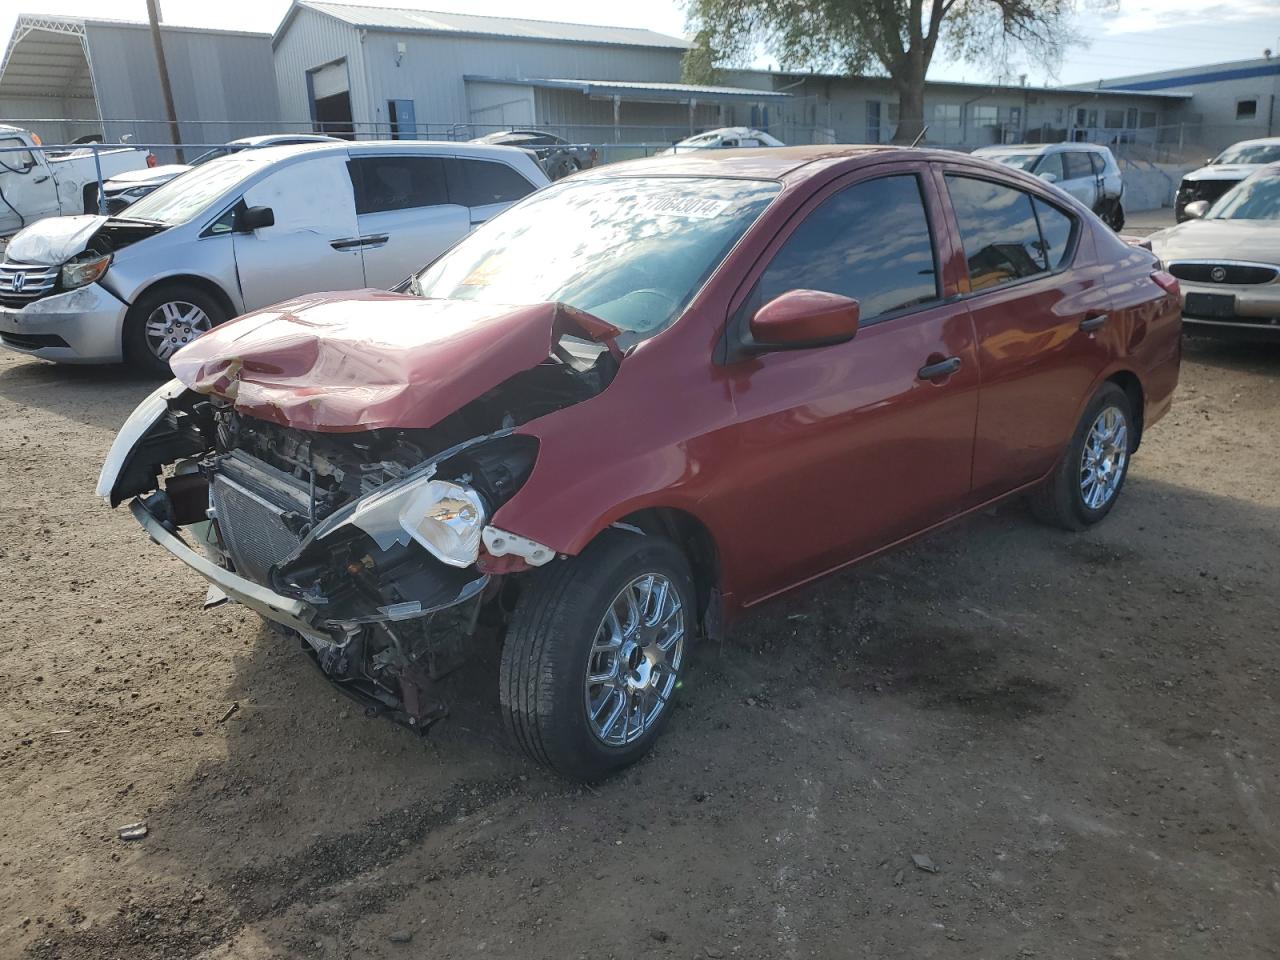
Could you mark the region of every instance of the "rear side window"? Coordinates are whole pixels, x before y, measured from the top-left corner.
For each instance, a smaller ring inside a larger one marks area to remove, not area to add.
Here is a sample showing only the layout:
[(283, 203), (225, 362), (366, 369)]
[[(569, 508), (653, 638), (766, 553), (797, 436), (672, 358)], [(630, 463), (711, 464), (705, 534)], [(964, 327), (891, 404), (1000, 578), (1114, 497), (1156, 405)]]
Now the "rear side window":
[(31, 152), (27, 150), (11, 149), (7, 148), (22, 148), (27, 145), (17, 138), (6, 138), (0, 140), (0, 159), (0, 173), (9, 172), (21, 172), (35, 166), (35, 162)]
[(1033, 202), (1042, 237), (1044, 256), (1049, 270), (1054, 270), (1064, 264), (1070, 249), (1074, 220), (1063, 212), (1036, 197)]
[(354, 191), (357, 214), (364, 214), (445, 204), (449, 202), (442, 157), (368, 156), (352, 158), (348, 163)]
[(449, 194), (452, 202), (470, 207), (477, 207), (495, 203), (514, 202), (534, 191), (534, 186), (520, 174), (504, 163), (452, 157), (448, 162)]
[(1065, 179), (1071, 180), (1090, 177), (1094, 175), (1089, 153), (1077, 151), (1063, 153), (1065, 173)]
[(861, 182), (833, 195), (812, 211), (782, 246), (761, 277), (753, 301), (758, 306), (792, 289), (814, 289), (858, 299), (863, 324), (890, 313), (937, 299), (938, 294), (932, 238), (917, 176), (899, 175)]
[(1073, 223), (1072, 218), (1016, 188), (970, 177), (947, 175), (946, 179), (968, 266), (971, 290), (976, 292), (1044, 272), (1059, 265), (1069, 249)]

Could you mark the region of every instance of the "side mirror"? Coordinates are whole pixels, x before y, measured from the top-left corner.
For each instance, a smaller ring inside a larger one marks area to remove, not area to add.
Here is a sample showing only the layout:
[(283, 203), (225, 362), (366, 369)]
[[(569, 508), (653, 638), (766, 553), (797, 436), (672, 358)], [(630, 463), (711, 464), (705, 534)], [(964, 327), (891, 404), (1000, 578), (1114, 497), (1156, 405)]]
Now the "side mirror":
[(854, 337), (859, 327), (860, 309), (858, 300), (822, 291), (799, 289), (785, 292), (761, 307), (751, 319), (749, 325), (755, 351), (775, 349), (803, 349), (848, 341)]
[(1058, 176), (1051, 172), (1046, 171), (1038, 174), (1038, 177), (1044, 181), (1051, 184), (1058, 182)]
[(235, 225), (238, 232), (251, 232), (258, 229), (273, 226), (275, 222), (273, 208), (262, 206), (248, 207), (237, 214)]
[(1209, 210), (1210, 204), (1207, 200), (1198, 200), (1187, 204), (1183, 209), (1185, 219), (1202, 219)]

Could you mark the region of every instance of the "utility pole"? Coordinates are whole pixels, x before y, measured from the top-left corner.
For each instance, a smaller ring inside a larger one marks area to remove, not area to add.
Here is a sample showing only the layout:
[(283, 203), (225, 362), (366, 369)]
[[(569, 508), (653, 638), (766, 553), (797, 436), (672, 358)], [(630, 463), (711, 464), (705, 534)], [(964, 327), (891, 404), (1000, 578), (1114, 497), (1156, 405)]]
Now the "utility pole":
[(169, 124), (171, 141), (175, 146), (176, 158), (179, 163), (185, 163), (185, 156), (181, 144), (181, 138), (163, 46), (159, 24), (160, 16), (158, 0), (147, 0), (148, 16), (163, 97)]

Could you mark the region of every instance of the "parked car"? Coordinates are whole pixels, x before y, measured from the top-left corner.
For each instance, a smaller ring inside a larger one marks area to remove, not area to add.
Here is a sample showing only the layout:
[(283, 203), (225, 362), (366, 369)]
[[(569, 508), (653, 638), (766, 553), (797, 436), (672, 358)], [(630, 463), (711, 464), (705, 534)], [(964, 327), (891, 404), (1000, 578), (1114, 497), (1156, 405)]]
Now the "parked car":
[[(104, 180), (103, 187), (107, 213), (116, 214), (134, 202), (183, 173), (211, 160), (250, 148), (323, 142), (342, 142), (337, 138), (316, 134), (278, 134), (247, 137), (231, 141), (224, 146), (210, 149), (200, 154), (187, 164), (166, 164), (125, 172)], [(84, 212), (97, 212), (97, 204)]]
[(1016, 144), (985, 147), (972, 151), (974, 155), (1027, 171), (1056, 186), (1088, 207), (1117, 232), (1123, 228), (1125, 221), (1123, 206), (1123, 176), (1109, 147), (1088, 143), (1064, 142), (1048, 144)]
[(476, 143), (484, 143), (517, 147), (533, 151), (550, 179), (557, 180), (583, 169), (588, 169), (594, 166), (599, 158), (597, 148), (584, 144), (573, 144), (560, 137), (537, 130), (516, 129), (488, 134), (470, 141)]
[(1190, 218), (1186, 212), (1187, 205), (1201, 200), (1211, 204), (1263, 166), (1280, 161), (1280, 136), (1239, 142), (1226, 149), (1216, 157), (1207, 161), (1205, 166), (1191, 172), (1183, 177), (1175, 197), (1175, 220), (1180, 223)]
[(1180, 279), (1183, 298), (1183, 317), (1191, 332), (1255, 338), (1280, 339), (1280, 162), (1260, 169), (1210, 205), (1201, 199), (1186, 206), (1187, 221), (1149, 236), (1148, 241), (1169, 272)]
[(156, 161), (154, 156), (144, 150), (127, 146), (99, 150), (97, 164), (90, 148), (46, 155), (46, 151), (31, 148), (40, 146), (39, 139), (28, 131), (15, 126), (0, 125), (0, 238), (4, 238), (45, 218), (68, 214), (94, 212), (97, 208), (97, 171), (99, 163), (105, 177), (132, 170), (145, 170)]
[(1125, 244), (1080, 204), (1032, 176), (951, 152), (823, 146), (645, 159), (584, 172), (534, 195), (453, 247), (396, 293), (325, 294), (289, 301), (217, 328), (173, 356), (175, 379), (138, 406), (111, 447), (96, 490), (113, 505), (126, 501), (149, 536), (229, 596), (300, 636), (325, 673), (372, 709), (419, 728), (443, 714), (432, 680), (466, 654), (477, 622), (505, 629), (498, 692), (509, 731), (529, 755), (571, 777), (595, 779), (639, 758), (661, 732), (697, 641), (766, 600), (1003, 498), (1028, 493), (1039, 517), (1072, 530), (1096, 524), (1114, 507), (1143, 433), (1168, 411), (1179, 371), (1179, 288), (1149, 251)]
[(466, 144), (399, 141), (299, 145), (248, 150), (208, 162), (139, 200), (118, 217), (88, 216), (49, 219), (20, 232), (11, 242), (0, 265), (0, 344), (43, 359), (66, 362), (126, 362), (144, 371), (168, 375), (168, 358), (182, 345), (234, 315), (295, 296), (328, 289), (391, 287), (481, 223), (549, 181), (530, 155), (522, 150)]
[(761, 130), (744, 127), (727, 127), (704, 132), (679, 141), (668, 150), (663, 151), (663, 156), (700, 150), (738, 148), (779, 147), (784, 145), (780, 140)]

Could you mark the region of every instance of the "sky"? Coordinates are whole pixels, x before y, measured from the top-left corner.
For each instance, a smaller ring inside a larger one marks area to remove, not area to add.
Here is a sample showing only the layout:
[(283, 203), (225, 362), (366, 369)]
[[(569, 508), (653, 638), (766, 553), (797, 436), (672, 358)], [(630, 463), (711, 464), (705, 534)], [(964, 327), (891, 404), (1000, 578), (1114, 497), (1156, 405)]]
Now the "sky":
[[(1097, 79), (1262, 56), (1265, 47), (1280, 55), (1280, 4), (1273, 0), (1233, 0), (1229, 3), (1214, 3), (1210, 0), (1119, 0), (1118, 10), (1107, 14), (1089, 13), (1077, 17), (1076, 30), (1089, 38), (1088, 46), (1070, 49), (1055, 75), (1040, 65), (1015, 64), (1002, 71), (1014, 81), (1023, 72), (1032, 85), (1084, 84)], [(389, 0), (383, 5), (505, 16), (530, 17), (586, 23), (641, 27), (673, 35), (684, 35), (685, 23), (682, 0), (647, 0), (630, 4), (603, 4), (596, 0), (542, 0), (534, 6), (527, 0)], [(169, 23), (271, 32), (289, 7), (289, 0), (162, 0), (162, 18)], [(1, 0), (0, 5), (0, 38), (8, 39), (19, 11), (145, 21), (146, 0)], [(984, 81), (996, 79), (990, 67), (952, 62), (936, 56), (929, 74), (930, 79)], [(755, 66), (764, 67), (776, 65), (764, 51)]]

